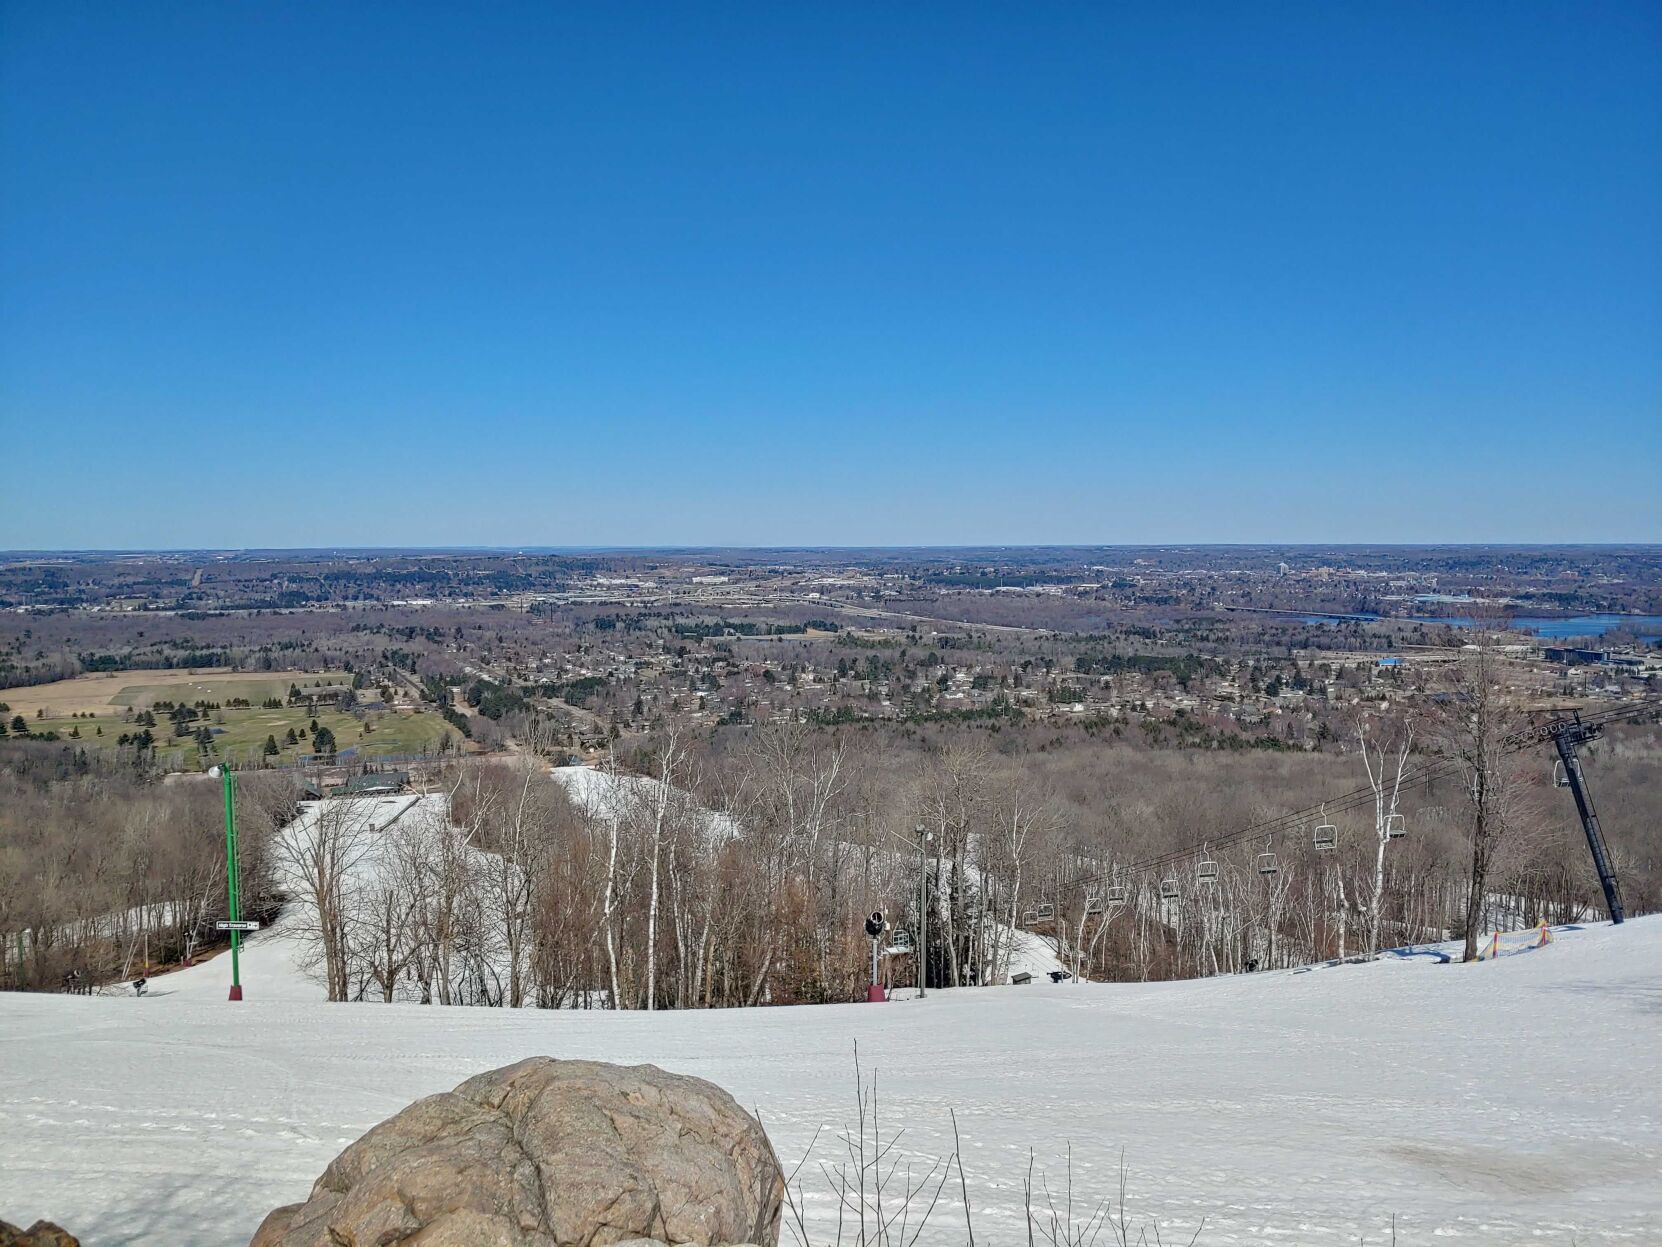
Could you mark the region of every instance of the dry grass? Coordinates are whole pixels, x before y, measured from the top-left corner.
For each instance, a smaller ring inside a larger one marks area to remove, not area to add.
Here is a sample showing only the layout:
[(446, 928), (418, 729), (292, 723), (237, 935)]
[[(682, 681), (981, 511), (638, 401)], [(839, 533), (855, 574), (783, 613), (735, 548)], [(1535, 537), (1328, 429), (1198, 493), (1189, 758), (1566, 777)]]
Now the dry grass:
[[(965, 1247), (977, 1247), (977, 1212), (972, 1206), (955, 1112), (950, 1111), (954, 1149), (949, 1157), (929, 1159), (902, 1145), (906, 1127), (883, 1121), (876, 1074), (866, 1081), (855, 1044), (855, 1121), (835, 1133), (835, 1144), (824, 1158), (814, 1156), (821, 1132), (817, 1130), (803, 1157), (788, 1174), (781, 1170), (785, 1197), (782, 1219), (796, 1247), (917, 1247), (932, 1218), (951, 1227), (931, 1232), (931, 1240), (956, 1239)], [(1128, 1172), (1122, 1151), (1117, 1192), (1088, 1199), (1075, 1192), (1070, 1146), (1063, 1178), (1055, 1191), (1029, 1150), (1020, 1210), (1027, 1247), (1198, 1247), (1205, 1224), (1204, 1220), (1187, 1236), (1168, 1224), (1173, 1238), (1163, 1238), (1158, 1219), (1133, 1213), (1128, 1206)], [(828, 1192), (836, 1207), (835, 1225), (824, 1229), (808, 1223), (809, 1196), (802, 1175), (811, 1162), (819, 1171), (817, 1198)]]
[(32, 720), (43, 708), (50, 718), (92, 712), (104, 717), (129, 705), (144, 707), (159, 699), (195, 701), (199, 698), (220, 702), (227, 696), (248, 696), (243, 690), (224, 691), (228, 685), (246, 683), (250, 685), (280, 684), (279, 697), (291, 682), (344, 678), (339, 674), (292, 671), (270, 672), (240, 672), (222, 668), (190, 670), (136, 670), (89, 674), (46, 684), (0, 690), (0, 701), (11, 706), (11, 712)]

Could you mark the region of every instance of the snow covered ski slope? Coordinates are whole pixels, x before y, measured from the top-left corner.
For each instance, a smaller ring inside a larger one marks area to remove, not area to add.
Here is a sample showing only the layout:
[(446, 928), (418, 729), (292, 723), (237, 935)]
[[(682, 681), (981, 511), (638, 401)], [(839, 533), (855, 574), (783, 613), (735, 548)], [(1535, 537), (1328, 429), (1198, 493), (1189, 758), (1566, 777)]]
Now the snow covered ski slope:
[[(538, 1053), (656, 1064), (714, 1079), (760, 1112), (787, 1166), (799, 1158), (817, 1127), (849, 1123), (854, 1111), (853, 1048), (878, 1076), (885, 1122), (907, 1127), (902, 1146), (921, 1159), (952, 1152), (949, 1107), (956, 1110), (981, 1243), (1026, 1242), (1021, 1191), (1030, 1147), (1056, 1189), (1071, 1147), (1075, 1204), (1117, 1191), (1121, 1151), (1128, 1167), (1128, 1211), (1170, 1243), (1198, 1243), (1381, 1244), (1405, 1244), (1662, 1243), (1662, 918), (1563, 933), (1547, 948), (1478, 965), (1443, 965), (1428, 957), (1166, 985), (1048, 984), (935, 993), (925, 1002), (648, 1015), (324, 1004), (303, 998), (304, 980), (280, 977), (282, 941), (257, 939), (245, 963), (246, 1003), (224, 1001), (225, 958), (154, 982), (151, 998), (0, 995), (0, 1217), (57, 1219), (91, 1244), (240, 1245), (270, 1206), (297, 1199), (340, 1147), (406, 1103), (485, 1069)], [(962, 1242), (961, 1224), (942, 1199), (923, 1241)], [(826, 1241), (834, 1232), (834, 1203), (808, 1178), (810, 1213)]]

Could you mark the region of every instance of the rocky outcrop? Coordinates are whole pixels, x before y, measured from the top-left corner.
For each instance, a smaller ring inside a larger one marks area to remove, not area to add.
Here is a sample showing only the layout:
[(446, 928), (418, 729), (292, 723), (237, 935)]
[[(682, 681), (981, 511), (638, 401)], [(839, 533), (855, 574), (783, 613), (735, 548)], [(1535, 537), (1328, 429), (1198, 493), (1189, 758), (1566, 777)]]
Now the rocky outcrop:
[(448, 1092), (422, 1099), (374, 1128), (340, 1154), (317, 1180), (306, 1203), (276, 1209), (261, 1225), (249, 1247), (389, 1247), (418, 1241), (423, 1247), (609, 1247), (640, 1239), (708, 1247), (739, 1243), (775, 1247), (784, 1183), (764, 1130), (726, 1092), (707, 1082), (647, 1065), (628, 1067), (541, 1057), (479, 1075)]
[(0, 1220), (0, 1247), (79, 1247), (79, 1240), (56, 1224), (41, 1219), (25, 1230)]

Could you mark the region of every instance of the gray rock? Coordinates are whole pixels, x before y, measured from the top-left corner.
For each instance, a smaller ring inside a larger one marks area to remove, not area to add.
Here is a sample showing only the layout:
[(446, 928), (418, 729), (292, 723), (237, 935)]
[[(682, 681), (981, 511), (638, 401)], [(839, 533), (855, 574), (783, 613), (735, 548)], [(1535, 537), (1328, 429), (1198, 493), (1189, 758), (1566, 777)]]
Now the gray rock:
[(25, 1230), (0, 1219), (0, 1247), (79, 1247), (79, 1240), (52, 1222), (39, 1220)]
[(277, 1208), (262, 1222), (249, 1247), (389, 1247), (418, 1242), (425, 1247), (647, 1247), (639, 1243), (776, 1246), (784, 1182), (765, 1132), (726, 1092), (707, 1082), (645, 1065), (629, 1067), (537, 1057), (469, 1079), (454, 1090), (418, 1101), (352, 1143), (323, 1171), (306, 1203)]

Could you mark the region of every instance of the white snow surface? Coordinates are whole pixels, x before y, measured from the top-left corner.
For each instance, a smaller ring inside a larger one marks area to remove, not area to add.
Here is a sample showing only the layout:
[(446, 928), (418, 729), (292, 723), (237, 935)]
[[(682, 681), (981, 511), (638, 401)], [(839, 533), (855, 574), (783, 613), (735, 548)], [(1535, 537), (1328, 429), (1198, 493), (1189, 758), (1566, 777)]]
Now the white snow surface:
[[(1662, 1228), (1662, 917), (1561, 932), (1553, 945), (1488, 963), (1443, 965), (1420, 959), (1168, 984), (1062, 984), (938, 991), (922, 1002), (651, 1014), (326, 1004), (286, 958), (281, 930), (256, 937), (244, 962), (245, 1002), (227, 1003), (228, 958), (154, 980), (149, 998), (0, 994), (0, 1217), (58, 1220), (89, 1244), (240, 1245), (272, 1206), (302, 1199), (328, 1160), (374, 1123), (473, 1074), (536, 1054), (654, 1064), (714, 1080), (760, 1114), (788, 1168), (824, 1125), (817, 1155), (854, 1114), (854, 1048), (879, 1081), (884, 1122), (907, 1128), (901, 1147), (922, 1162), (953, 1151), (949, 1107), (956, 1111), (980, 1243), (1025, 1242), (1021, 1189), (1030, 1147), (1058, 1190), (1070, 1147), (1075, 1206), (1116, 1192), (1123, 1152), (1132, 1219), (1157, 1224), (1164, 1242), (1201, 1243), (1378, 1244), (1398, 1244), (1659, 1243)], [(947, 1191), (921, 1241), (962, 1243), (954, 1190)], [(834, 1236), (834, 1203), (805, 1168), (811, 1223), (825, 1242)]]
[[(631, 803), (636, 801), (655, 802), (665, 785), (651, 777), (615, 773), (588, 766), (574, 765), (549, 768), (551, 776), (564, 787), (573, 802), (600, 818), (616, 821), (626, 816)], [(738, 830), (730, 816), (716, 811), (702, 810), (710, 834), (719, 838), (729, 838)], [(685, 799), (685, 795), (675, 790), (676, 799)]]

